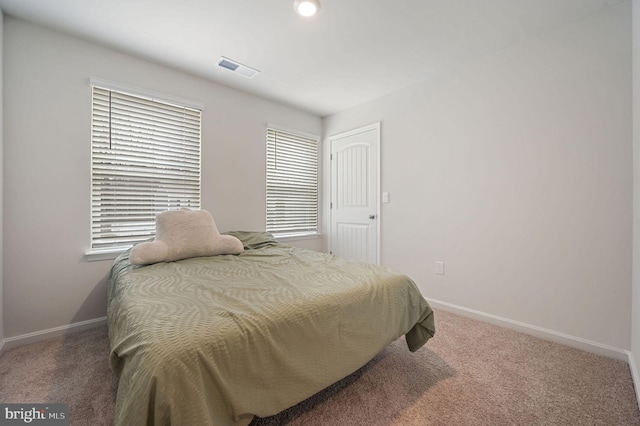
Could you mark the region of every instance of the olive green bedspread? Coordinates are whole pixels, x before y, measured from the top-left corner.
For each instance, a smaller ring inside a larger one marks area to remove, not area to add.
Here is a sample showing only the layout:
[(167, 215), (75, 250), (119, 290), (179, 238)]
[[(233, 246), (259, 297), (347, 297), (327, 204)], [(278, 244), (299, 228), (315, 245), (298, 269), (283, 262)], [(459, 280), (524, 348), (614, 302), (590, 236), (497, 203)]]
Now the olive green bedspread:
[(268, 233), (232, 233), (242, 239), (246, 249), (243, 254), (188, 259), (139, 267), (129, 264), (127, 252), (116, 258), (109, 281), (108, 298), (108, 318), (112, 369), (119, 378), (115, 425), (247, 425), (255, 415), (262, 417), (275, 414), (303, 400), (360, 368), (390, 343), (404, 334), (410, 350), (418, 350), (434, 333), (433, 313), (414, 283), (406, 276), (381, 267), (347, 260), (329, 255), (279, 244)]

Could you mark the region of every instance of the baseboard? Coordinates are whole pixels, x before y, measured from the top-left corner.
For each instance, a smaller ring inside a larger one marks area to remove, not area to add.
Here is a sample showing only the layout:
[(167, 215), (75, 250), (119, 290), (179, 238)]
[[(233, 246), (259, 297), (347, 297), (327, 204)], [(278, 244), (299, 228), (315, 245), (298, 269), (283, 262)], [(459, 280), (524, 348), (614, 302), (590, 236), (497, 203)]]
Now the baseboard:
[[(432, 307), (455, 313), (464, 316), (507, 328), (547, 340), (562, 344), (599, 355), (627, 362), (631, 360), (631, 353), (630, 351), (606, 345), (596, 342), (528, 324), (502, 317), (444, 302), (427, 298), (427, 300)], [(634, 382), (637, 390), (640, 385), (640, 381), (636, 381), (636, 377), (634, 375)]]
[(632, 352), (629, 353), (628, 362), (633, 382), (636, 395), (636, 398), (638, 402), (640, 408), (640, 377), (638, 373), (638, 369), (634, 358)]
[(19, 346), (44, 340), (90, 329), (106, 325), (107, 323), (107, 316), (99, 318), (83, 321), (67, 325), (39, 331), (22, 335), (6, 338), (0, 341), (0, 355), (8, 350)]

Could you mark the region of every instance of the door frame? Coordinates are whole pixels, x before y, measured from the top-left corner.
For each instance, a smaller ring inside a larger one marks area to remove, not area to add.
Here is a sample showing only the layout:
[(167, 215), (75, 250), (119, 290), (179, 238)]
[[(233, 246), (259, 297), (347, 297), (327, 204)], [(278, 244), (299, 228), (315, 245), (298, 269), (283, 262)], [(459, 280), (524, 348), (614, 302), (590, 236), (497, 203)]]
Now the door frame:
[(375, 198), (374, 202), (376, 211), (376, 239), (375, 243), (376, 251), (376, 264), (380, 265), (381, 259), (381, 208), (380, 199), (381, 177), (381, 122), (376, 122), (371, 124), (329, 136), (329, 155), (330, 161), (329, 172), (330, 176), (329, 183), (329, 200), (330, 204), (329, 209), (329, 224), (328, 247), (331, 253), (333, 250), (333, 210), (330, 205), (334, 200), (333, 186), (334, 182), (333, 165), (331, 158), (333, 151), (333, 143), (335, 139), (340, 139), (373, 130), (375, 130), (375, 141), (377, 157), (372, 162), (376, 168), (376, 182), (372, 182), (375, 186)]

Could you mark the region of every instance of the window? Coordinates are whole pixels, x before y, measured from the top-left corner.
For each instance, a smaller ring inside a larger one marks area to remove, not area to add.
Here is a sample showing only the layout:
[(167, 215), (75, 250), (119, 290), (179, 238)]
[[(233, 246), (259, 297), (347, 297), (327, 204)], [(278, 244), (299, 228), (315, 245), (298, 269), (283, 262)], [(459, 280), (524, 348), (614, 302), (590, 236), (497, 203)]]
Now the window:
[(91, 251), (122, 249), (155, 236), (155, 214), (170, 209), (189, 208), (200, 209), (200, 176), (201, 110), (109, 88), (100, 87), (92, 81), (92, 135)]
[(284, 131), (268, 128), (266, 137), (267, 141), (266, 211), (266, 230), (278, 236), (293, 236), (314, 234), (318, 233), (318, 139), (298, 135)]

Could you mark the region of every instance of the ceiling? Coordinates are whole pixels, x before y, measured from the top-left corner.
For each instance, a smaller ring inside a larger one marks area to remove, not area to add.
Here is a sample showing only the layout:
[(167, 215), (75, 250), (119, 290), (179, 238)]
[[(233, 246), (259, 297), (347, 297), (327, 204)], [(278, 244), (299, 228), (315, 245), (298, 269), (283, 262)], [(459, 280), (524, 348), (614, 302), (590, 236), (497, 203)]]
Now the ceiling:
[[(0, 0), (3, 13), (87, 39), (200, 76), (225, 85), (283, 103), (322, 116), (330, 115), (419, 82), (456, 70), (493, 53), (600, 12), (607, 8), (628, 0), (321, 0), (321, 11), (314, 18), (303, 18), (294, 13), (292, 0)], [(259, 70), (259, 74), (251, 80), (216, 66), (219, 56), (224, 56)]]

